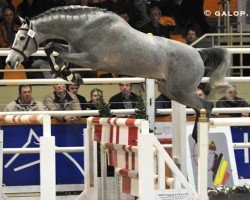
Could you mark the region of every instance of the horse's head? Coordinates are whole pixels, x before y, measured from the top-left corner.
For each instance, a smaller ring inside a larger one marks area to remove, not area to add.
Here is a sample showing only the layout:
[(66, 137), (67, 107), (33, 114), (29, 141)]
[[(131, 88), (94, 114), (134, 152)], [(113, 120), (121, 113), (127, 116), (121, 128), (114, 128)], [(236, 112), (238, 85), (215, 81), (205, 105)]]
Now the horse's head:
[(32, 55), (32, 54), (36, 52), (38, 48), (38, 46), (37, 42), (35, 38), (36, 37), (35, 33), (32, 29), (32, 23), (27, 19), (23, 20), (25, 19), (20, 18), (21, 22), (22, 22), (22, 26), (21, 26), (16, 34), (15, 39), (10, 51), (6, 60), (6, 64), (8, 64), (11, 68), (15, 68), (16, 67), (22, 62)]

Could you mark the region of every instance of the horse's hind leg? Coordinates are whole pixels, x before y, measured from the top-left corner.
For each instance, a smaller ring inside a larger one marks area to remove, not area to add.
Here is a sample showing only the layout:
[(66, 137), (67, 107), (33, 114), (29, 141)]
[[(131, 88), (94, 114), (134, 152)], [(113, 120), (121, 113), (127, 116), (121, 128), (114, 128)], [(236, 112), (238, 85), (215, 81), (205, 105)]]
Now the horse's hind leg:
[(159, 91), (167, 96), (171, 99), (177, 102), (188, 106), (194, 109), (196, 113), (196, 116), (195, 123), (192, 135), (195, 141), (197, 142), (197, 125), (198, 119), (200, 115), (200, 109), (204, 108), (207, 112), (207, 117), (210, 117), (212, 109), (213, 109), (213, 104), (209, 102), (203, 100), (197, 96), (195, 90), (197, 88), (193, 87), (193, 89), (190, 89), (190, 90), (182, 88), (178, 90), (177, 87), (172, 87), (174, 86), (170, 84), (166, 84), (166, 82), (164, 81), (159, 81), (158, 83)]

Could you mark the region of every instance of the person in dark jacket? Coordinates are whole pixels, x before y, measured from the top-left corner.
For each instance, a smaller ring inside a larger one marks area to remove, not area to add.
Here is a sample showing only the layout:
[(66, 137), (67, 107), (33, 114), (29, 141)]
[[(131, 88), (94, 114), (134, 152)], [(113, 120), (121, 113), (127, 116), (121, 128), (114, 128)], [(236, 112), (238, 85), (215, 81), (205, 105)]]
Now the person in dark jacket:
[(150, 12), (151, 22), (144, 25), (140, 30), (141, 31), (145, 33), (151, 33), (156, 36), (162, 36), (160, 37), (170, 38), (170, 28), (168, 27), (166, 27), (160, 24), (161, 11), (158, 7), (154, 7), (150, 9)]
[[(241, 107), (249, 107), (249, 104), (243, 99), (239, 97), (237, 97), (237, 87), (235, 85), (231, 85), (231, 87), (226, 91), (226, 95), (219, 99), (216, 103), (216, 107), (221, 108)], [(235, 117), (249, 117), (249, 113), (245, 112), (241, 113), (239, 113), (225, 114)]]
[(128, 109), (135, 108), (137, 103), (139, 99), (139, 96), (132, 92), (132, 87), (130, 83), (121, 83), (119, 84), (121, 92), (111, 97), (109, 101), (111, 110), (112, 109)]
[(22, 17), (23, 18), (28, 17), (30, 19), (43, 12), (44, 10), (45, 12), (45, 7), (44, 9), (45, 4), (41, 1), (37, 0), (23, 0), (17, 7), (17, 11), (18, 15)]
[(87, 108), (87, 102), (84, 96), (78, 94), (79, 89), (80, 85), (78, 84), (67, 84), (66, 87), (67, 91), (77, 96), (78, 99), (82, 110), (86, 110)]

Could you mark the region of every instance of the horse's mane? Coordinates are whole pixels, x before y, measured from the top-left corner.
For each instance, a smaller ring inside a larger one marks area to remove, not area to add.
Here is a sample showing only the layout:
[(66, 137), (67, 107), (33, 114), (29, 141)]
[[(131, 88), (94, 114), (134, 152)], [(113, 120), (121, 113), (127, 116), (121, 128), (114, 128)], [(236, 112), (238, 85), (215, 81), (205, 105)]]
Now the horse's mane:
[(63, 6), (52, 8), (32, 18), (32, 20), (35, 20), (57, 14), (66, 15), (71, 15), (71, 16), (79, 14), (86, 14), (86, 15), (90, 13), (97, 12), (110, 12), (106, 10), (108, 9), (103, 9), (95, 7), (81, 6), (77, 5), (74, 5), (70, 6)]

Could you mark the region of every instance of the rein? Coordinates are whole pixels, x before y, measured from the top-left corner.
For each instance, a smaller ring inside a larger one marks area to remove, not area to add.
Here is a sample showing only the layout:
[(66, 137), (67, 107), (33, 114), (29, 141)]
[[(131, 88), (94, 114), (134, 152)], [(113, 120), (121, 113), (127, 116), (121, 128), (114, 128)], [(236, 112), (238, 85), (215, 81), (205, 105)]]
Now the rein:
[[(38, 45), (36, 40), (35, 37), (32, 37), (28, 35), (28, 39), (27, 39), (25, 44), (23, 48), (21, 49), (23, 50), (20, 50), (14, 47), (11, 47), (11, 49), (19, 53), (23, 56), (24, 60), (27, 60), (28, 58), (24, 53), (24, 52), (27, 48), (30, 40), (32, 38), (35, 44), (36, 48), (37, 49), (38, 49)], [(28, 28), (20, 28), (17, 30), (21, 30), (29, 32), (27, 31), (32, 30), (32, 24), (30, 21), (30, 27)]]

